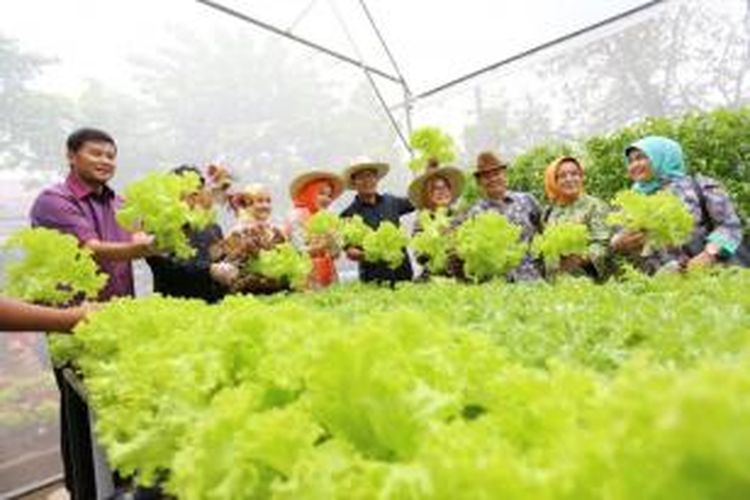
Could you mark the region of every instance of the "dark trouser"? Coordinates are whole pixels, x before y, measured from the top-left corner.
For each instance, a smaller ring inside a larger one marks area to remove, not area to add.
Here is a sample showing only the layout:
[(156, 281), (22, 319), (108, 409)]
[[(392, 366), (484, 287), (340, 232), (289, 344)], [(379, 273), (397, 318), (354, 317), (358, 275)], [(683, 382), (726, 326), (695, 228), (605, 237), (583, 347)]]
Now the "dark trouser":
[(413, 273), (408, 254), (404, 250), (404, 260), (398, 268), (392, 270), (387, 264), (379, 262), (377, 263), (365, 262), (361, 262), (359, 266), (359, 277), (362, 282), (388, 283), (392, 285), (400, 281), (410, 281), (413, 277)]
[(88, 409), (87, 403), (76, 391), (64, 377), (61, 369), (55, 368), (54, 374), (60, 393), (60, 418), (61, 451), (63, 461), (66, 487), (72, 500), (91, 500), (96, 499), (96, 487)]

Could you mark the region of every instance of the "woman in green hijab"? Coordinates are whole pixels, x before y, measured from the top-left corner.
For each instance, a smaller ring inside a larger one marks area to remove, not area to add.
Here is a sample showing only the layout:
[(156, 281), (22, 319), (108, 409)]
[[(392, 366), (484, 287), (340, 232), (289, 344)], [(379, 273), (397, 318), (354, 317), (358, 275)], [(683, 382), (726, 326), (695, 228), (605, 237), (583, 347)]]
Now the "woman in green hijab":
[[(679, 143), (665, 137), (649, 136), (633, 143), (625, 151), (628, 174), (633, 182), (633, 189), (639, 193), (650, 195), (666, 190), (680, 198), (694, 219), (693, 233), (687, 244), (650, 256), (642, 267), (652, 273), (666, 265), (682, 268), (690, 266), (709, 266), (720, 260), (731, 261), (742, 240), (742, 225), (731, 200), (722, 186), (715, 180), (702, 175), (690, 176), (686, 171), (683, 152)], [(642, 232), (621, 231), (612, 238), (611, 245), (615, 252), (630, 254), (639, 253), (644, 244), (645, 236)]]

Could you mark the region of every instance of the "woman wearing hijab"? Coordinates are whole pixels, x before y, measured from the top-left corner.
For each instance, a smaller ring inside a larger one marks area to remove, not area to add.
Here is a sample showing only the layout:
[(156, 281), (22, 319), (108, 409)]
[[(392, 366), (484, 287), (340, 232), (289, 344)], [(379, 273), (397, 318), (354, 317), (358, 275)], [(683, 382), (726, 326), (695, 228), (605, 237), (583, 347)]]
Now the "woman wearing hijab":
[(271, 221), (272, 201), (270, 190), (263, 184), (254, 183), (247, 186), (242, 192), (232, 195), (230, 202), (239, 220), (226, 237), (211, 247), (211, 258), (214, 263), (211, 267), (212, 277), (228, 288), (232, 292), (259, 294), (274, 293), (284, 288), (280, 282), (253, 272), (245, 272), (244, 268), (249, 259), (257, 257), (261, 251), (268, 251), (285, 242), (286, 238), (281, 228)]
[(607, 204), (598, 198), (585, 193), (584, 187), (585, 175), (583, 166), (575, 157), (565, 156), (554, 161), (547, 167), (544, 177), (544, 187), (550, 206), (545, 213), (544, 220), (546, 225), (561, 223), (578, 223), (586, 226), (590, 236), (590, 242), (587, 254), (566, 256), (561, 259), (560, 270), (576, 274), (583, 273), (599, 280), (606, 276), (606, 264), (611, 230), (606, 221), (609, 210)]
[[(694, 218), (694, 230), (688, 243), (680, 247), (657, 253), (649, 258), (641, 267), (648, 272), (654, 272), (666, 265), (683, 267), (690, 266), (708, 266), (720, 261), (732, 261), (742, 240), (742, 226), (733, 204), (723, 187), (715, 180), (701, 175), (689, 176), (686, 171), (682, 148), (678, 143), (665, 137), (649, 136), (634, 143), (625, 150), (628, 174), (633, 182), (633, 190), (648, 195), (668, 191), (679, 197)], [(644, 233), (621, 231), (612, 238), (611, 246), (615, 252), (637, 254), (643, 246), (645, 238)]]
[(251, 183), (245, 187), (242, 191), (232, 196), (230, 203), (234, 209), (238, 221), (229, 233), (241, 232), (250, 229), (261, 229), (267, 233), (270, 239), (276, 239), (280, 236), (282, 241), (285, 239), (280, 228), (272, 222), (271, 218), (272, 212), (272, 199), (271, 192), (267, 186), (260, 183)]
[(309, 287), (314, 288), (323, 288), (336, 282), (338, 278), (335, 265), (335, 258), (339, 255), (339, 250), (335, 240), (335, 235), (329, 235), (310, 238), (306, 230), (307, 223), (312, 216), (323, 210), (327, 209), (334, 200), (340, 196), (344, 188), (344, 183), (342, 178), (333, 173), (321, 171), (311, 171), (298, 176), (290, 183), (290, 193), (294, 206), (286, 225), (286, 233), (293, 245), (300, 251), (309, 253), (312, 261), (313, 267), (309, 280)]

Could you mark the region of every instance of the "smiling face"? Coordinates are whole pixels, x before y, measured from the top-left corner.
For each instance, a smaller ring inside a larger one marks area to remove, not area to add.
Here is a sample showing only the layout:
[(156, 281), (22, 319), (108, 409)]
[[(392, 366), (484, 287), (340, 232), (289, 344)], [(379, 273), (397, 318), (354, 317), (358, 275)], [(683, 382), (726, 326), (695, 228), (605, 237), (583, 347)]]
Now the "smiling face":
[(116, 160), (116, 149), (114, 145), (108, 142), (100, 141), (85, 141), (77, 151), (68, 151), (67, 158), (72, 170), (83, 182), (92, 187), (97, 188), (102, 186), (108, 182), (114, 176), (116, 169), (115, 158)]
[(352, 179), (352, 183), (359, 196), (371, 196), (377, 194), (378, 174), (377, 169), (366, 169), (355, 173), (351, 178)]
[(651, 180), (653, 177), (653, 172), (649, 158), (644, 152), (636, 148), (634, 148), (628, 152), (628, 174), (631, 180), (643, 182)]
[(262, 190), (255, 193), (250, 197), (248, 209), (253, 219), (260, 222), (264, 222), (268, 221), (271, 215), (271, 205), (272, 201), (270, 192), (267, 190)]
[(440, 176), (434, 176), (426, 182), (427, 204), (429, 208), (434, 209), (445, 207), (447, 207), (452, 203), (453, 199), (451, 187), (447, 179)]
[(573, 161), (568, 160), (561, 163), (557, 170), (556, 179), (560, 190), (563, 195), (568, 198), (573, 199), (577, 198), (581, 194), (583, 187), (583, 174), (579, 165)]
[(316, 197), (316, 205), (318, 209), (322, 210), (327, 208), (332, 203), (333, 199), (333, 188), (328, 182), (324, 182), (318, 190)]
[(480, 186), (484, 192), (488, 199), (501, 200), (505, 195), (507, 187), (507, 174), (505, 166), (482, 171), (477, 174), (477, 179)]

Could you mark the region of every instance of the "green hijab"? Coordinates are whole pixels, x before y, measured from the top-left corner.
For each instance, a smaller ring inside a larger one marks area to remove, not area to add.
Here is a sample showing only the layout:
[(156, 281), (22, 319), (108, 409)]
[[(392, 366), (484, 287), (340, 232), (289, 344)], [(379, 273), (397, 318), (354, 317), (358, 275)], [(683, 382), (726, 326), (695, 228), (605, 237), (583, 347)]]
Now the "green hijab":
[(636, 181), (632, 187), (638, 192), (646, 194), (652, 194), (661, 188), (664, 184), (670, 180), (686, 176), (686, 172), (683, 152), (680, 144), (673, 140), (664, 137), (654, 136), (649, 136), (636, 141), (625, 150), (626, 164), (628, 160), (628, 155), (634, 148), (642, 151), (649, 159), (654, 177), (647, 181)]

